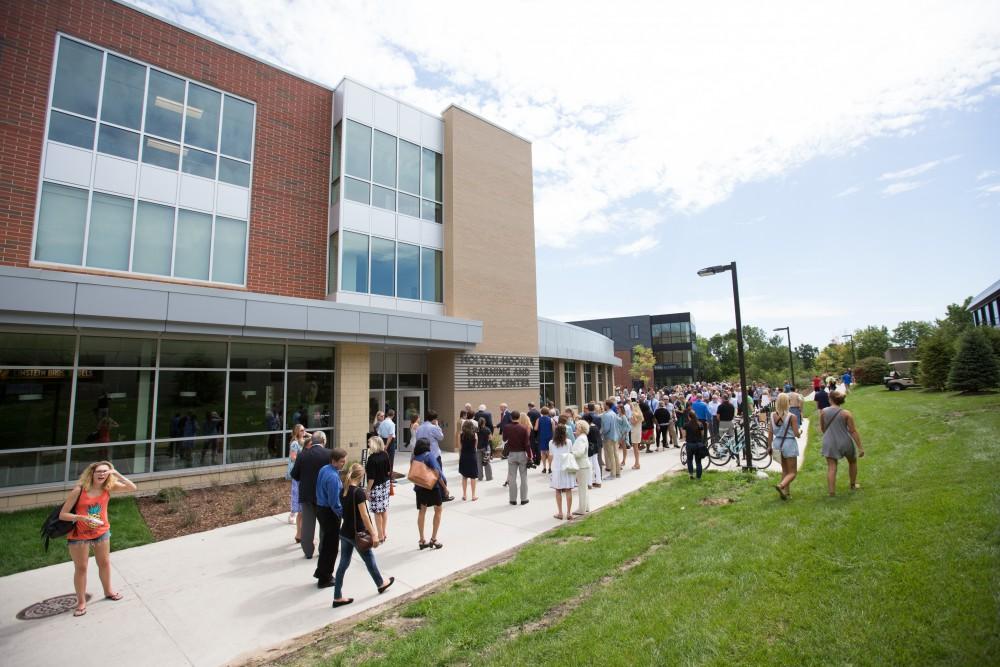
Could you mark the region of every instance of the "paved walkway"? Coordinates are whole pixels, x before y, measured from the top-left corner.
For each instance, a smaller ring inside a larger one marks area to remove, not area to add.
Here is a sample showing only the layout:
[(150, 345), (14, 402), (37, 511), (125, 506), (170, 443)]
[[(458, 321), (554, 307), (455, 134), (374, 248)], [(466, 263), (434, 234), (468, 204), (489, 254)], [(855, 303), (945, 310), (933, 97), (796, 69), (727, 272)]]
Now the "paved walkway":
[[(529, 472), (530, 504), (510, 507), (504, 482), (507, 463), (494, 466), (496, 479), (479, 487), (479, 501), (462, 502), (456, 455), (446, 455), (445, 469), (457, 500), (446, 504), (439, 538), (445, 546), (439, 551), (418, 551), (412, 487), (400, 485), (390, 507), (389, 541), (375, 551), (382, 576), (396, 576), (396, 584), (380, 597), (357, 555), (347, 574), (344, 594), (356, 598), (354, 604), (332, 610), (332, 589), (317, 590), (312, 574), (316, 560), (304, 560), (283, 514), (117, 552), (112, 554), (113, 584), (125, 597), (117, 603), (101, 599), (96, 565), (91, 561), (88, 589), (94, 596), (84, 617), (74, 618), (68, 613), (42, 620), (18, 621), (15, 614), (33, 603), (72, 592), (72, 564), (66, 563), (0, 578), (0, 640), (4, 664), (21, 667), (64, 665), (104, 667), (108, 665), (217, 666), (287, 641), (407, 593), (522, 544), (559, 524), (553, 517), (554, 494), (538, 469)], [(621, 478), (591, 491), (592, 510), (604, 506), (670, 472), (681, 470), (677, 449), (642, 455), (642, 470), (626, 470)], [(66, 548), (60, 541), (52, 548)]]

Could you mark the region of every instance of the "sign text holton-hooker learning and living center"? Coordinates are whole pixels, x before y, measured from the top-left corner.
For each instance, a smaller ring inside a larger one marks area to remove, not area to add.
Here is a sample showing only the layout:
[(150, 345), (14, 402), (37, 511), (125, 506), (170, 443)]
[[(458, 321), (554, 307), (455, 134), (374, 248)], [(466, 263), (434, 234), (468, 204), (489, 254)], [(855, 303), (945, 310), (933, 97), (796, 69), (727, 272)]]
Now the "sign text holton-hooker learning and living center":
[(461, 354), (456, 357), (455, 366), (455, 385), (458, 390), (505, 389), (512, 388), (530, 388), (539, 386), (539, 362), (537, 357), (512, 355), (472, 354)]

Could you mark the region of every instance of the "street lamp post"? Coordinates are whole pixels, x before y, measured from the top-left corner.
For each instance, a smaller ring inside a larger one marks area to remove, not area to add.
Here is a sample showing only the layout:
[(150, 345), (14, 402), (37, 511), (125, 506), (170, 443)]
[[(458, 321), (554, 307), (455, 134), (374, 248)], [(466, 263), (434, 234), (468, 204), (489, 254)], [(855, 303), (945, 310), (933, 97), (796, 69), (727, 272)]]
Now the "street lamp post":
[(852, 366), (856, 367), (857, 363), (856, 354), (855, 343), (854, 345), (853, 335), (849, 334), (845, 334), (840, 337), (850, 339), (852, 354)]
[(791, 376), (790, 382), (794, 391), (795, 385), (794, 367), (792, 349), (790, 338), (790, 328), (787, 326), (785, 327), (776, 328), (772, 331), (785, 331), (787, 338)]
[(743, 421), (744, 447), (746, 462), (746, 470), (750, 471), (753, 469), (751, 456), (750, 419), (748, 406), (747, 385), (740, 305), (736, 262), (734, 261), (726, 265), (720, 265), (703, 268), (697, 272), (699, 276), (705, 277), (728, 271), (732, 274), (736, 327), (738, 360), (741, 386), (741, 400), (740, 405)]

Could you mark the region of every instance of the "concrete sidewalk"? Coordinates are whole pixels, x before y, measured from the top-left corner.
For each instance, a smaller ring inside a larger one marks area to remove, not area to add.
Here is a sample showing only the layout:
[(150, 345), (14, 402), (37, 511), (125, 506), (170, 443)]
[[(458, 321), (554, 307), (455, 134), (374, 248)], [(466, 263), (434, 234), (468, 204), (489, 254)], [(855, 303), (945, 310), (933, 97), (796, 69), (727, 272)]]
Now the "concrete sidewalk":
[[(312, 574), (317, 561), (304, 559), (284, 514), (112, 553), (113, 586), (125, 596), (119, 603), (102, 599), (96, 565), (90, 561), (88, 590), (93, 596), (86, 615), (77, 619), (67, 613), (41, 620), (17, 621), (16, 613), (36, 602), (73, 592), (71, 562), (0, 578), (0, 640), (5, 664), (21, 666), (68, 665), (104, 667), (107, 663), (162, 666), (219, 666), (302, 635), (422, 587), (524, 543), (562, 523), (554, 520), (554, 494), (538, 469), (529, 471), (529, 505), (508, 505), (505, 462), (494, 462), (494, 480), (478, 486), (479, 501), (462, 501), (456, 454), (445, 454), (445, 469), (455, 501), (446, 503), (439, 538), (445, 546), (439, 551), (417, 550), (416, 511), (412, 486), (400, 484), (391, 502), (387, 543), (374, 552), (383, 577), (396, 576), (396, 583), (380, 596), (357, 555), (346, 575), (344, 594), (355, 598), (354, 604), (332, 610), (333, 589), (317, 590)], [(626, 469), (621, 477), (590, 491), (591, 509), (598, 509), (668, 473), (681, 470), (677, 449), (641, 455), (642, 470)], [(59, 542), (51, 548), (66, 548)]]

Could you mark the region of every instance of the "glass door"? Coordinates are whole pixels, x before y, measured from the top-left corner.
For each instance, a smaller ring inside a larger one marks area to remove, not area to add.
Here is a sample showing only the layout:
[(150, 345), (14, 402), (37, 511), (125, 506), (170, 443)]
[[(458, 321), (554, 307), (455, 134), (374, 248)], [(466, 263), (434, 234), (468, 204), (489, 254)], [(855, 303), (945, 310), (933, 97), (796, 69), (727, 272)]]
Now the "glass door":
[(410, 425), (410, 420), (413, 415), (418, 415), (422, 417), (424, 413), (424, 391), (404, 391), (400, 393), (399, 399), (401, 408), (399, 417), (397, 421), (397, 430), (402, 433), (402, 438), (400, 443), (399, 450), (408, 452), (412, 451), (413, 440)]

